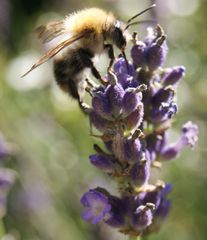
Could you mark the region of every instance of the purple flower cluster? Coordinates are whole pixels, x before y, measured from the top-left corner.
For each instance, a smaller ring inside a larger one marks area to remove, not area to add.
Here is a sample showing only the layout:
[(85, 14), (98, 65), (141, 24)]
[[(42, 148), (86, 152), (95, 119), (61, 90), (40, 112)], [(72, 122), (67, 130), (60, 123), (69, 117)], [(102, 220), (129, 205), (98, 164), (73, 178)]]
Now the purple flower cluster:
[(105, 146), (105, 150), (94, 144), (95, 153), (89, 157), (92, 165), (109, 175), (117, 183), (119, 191), (119, 196), (114, 196), (105, 189), (98, 187), (87, 192), (81, 197), (81, 202), (84, 207), (82, 218), (94, 224), (103, 221), (110, 226), (116, 228), (121, 232), (130, 236), (136, 236), (148, 234), (159, 229), (162, 222), (166, 217), (170, 209), (171, 203), (168, 199), (168, 194), (171, 190), (171, 185), (163, 182), (158, 182), (154, 184), (150, 183), (150, 176), (151, 168), (155, 166), (161, 166), (162, 162), (175, 158), (186, 145), (193, 147), (197, 141), (198, 127), (191, 122), (185, 123), (182, 128), (182, 132), (180, 137), (176, 143), (169, 143), (168, 138), (168, 130), (172, 124), (172, 119), (177, 111), (177, 107), (175, 99), (176, 88), (178, 83), (185, 73), (185, 68), (181, 66), (165, 69), (163, 65), (166, 58), (168, 49), (165, 36), (162, 29), (158, 26), (154, 32), (150, 31), (148, 35), (143, 41), (139, 41), (134, 33), (133, 41), (133, 45), (131, 49), (131, 57), (132, 61), (126, 61), (121, 55), (115, 62), (113, 69), (109, 71), (106, 77), (108, 84), (99, 86), (91, 89), (92, 101), (91, 108), (89, 113), (90, 121), (95, 128), (101, 133), (101, 138)]

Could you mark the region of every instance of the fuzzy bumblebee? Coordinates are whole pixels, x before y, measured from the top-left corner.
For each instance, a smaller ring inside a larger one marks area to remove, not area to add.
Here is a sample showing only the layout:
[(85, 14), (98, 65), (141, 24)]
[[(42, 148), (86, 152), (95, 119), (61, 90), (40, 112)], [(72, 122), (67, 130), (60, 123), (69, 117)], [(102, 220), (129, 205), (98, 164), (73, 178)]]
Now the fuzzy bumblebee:
[[(117, 20), (113, 14), (97, 8), (91, 8), (78, 11), (67, 16), (64, 20), (52, 22), (38, 27), (36, 31), (40, 40), (44, 43), (50, 43), (53, 47), (45, 53), (45, 55), (26, 72), (23, 76), (27, 75), (31, 71), (48, 60), (54, 57), (54, 73), (57, 83), (61, 89), (68, 93), (79, 102), (80, 106), (83, 106), (83, 98), (87, 84), (87, 81), (90, 71), (95, 78), (99, 80), (102, 84), (106, 84), (106, 80), (102, 79), (101, 75), (94, 65), (94, 58), (97, 56), (107, 52), (110, 59), (109, 70), (112, 66), (115, 58), (113, 48), (115, 46), (122, 51), (123, 56), (125, 56), (124, 52), (129, 34), (126, 31), (129, 26), (135, 24), (130, 22), (135, 18), (155, 6), (153, 5), (130, 19), (126, 24), (121, 21)], [(52, 45), (56, 42), (55, 46)]]

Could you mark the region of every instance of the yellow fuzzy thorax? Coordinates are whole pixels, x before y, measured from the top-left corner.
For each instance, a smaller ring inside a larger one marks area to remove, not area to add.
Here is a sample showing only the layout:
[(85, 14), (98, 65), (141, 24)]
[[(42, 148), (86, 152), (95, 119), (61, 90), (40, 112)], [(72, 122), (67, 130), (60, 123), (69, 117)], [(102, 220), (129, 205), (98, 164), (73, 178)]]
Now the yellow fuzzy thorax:
[(115, 18), (112, 13), (108, 13), (100, 9), (96, 8), (88, 8), (90, 9), (85, 9), (74, 13), (66, 17), (65, 22), (65, 27), (66, 31), (72, 32), (79, 33), (87, 29), (92, 29), (98, 34), (100, 34), (114, 23), (115, 19)]

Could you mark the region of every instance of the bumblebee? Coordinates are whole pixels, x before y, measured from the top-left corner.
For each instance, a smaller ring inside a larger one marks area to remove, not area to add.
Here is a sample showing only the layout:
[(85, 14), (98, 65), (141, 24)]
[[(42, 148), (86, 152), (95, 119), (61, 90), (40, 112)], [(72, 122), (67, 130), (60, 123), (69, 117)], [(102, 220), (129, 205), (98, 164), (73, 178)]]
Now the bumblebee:
[(127, 23), (117, 20), (113, 14), (97, 8), (84, 9), (66, 16), (64, 20), (52, 22), (41, 26), (36, 29), (38, 37), (44, 44), (48, 43), (57, 42), (57, 44), (44, 54), (42, 58), (31, 67), (29, 71), (25, 73), (22, 77), (26, 75), (37, 67), (49, 60), (49, 59), (54, 58), (54, 73), (57, 83), (61, 89), (70, 94), (73, 98), (78, 100), (81, 107), (83, 104), (83, 98), (87, 84), (88, 75), (90, 71), (95, 78), (99, 80), (102, 84), (106, 84), (106, 80), (102, 79), (101, 75), (94, 65), (94, 57), (103, 53), (107, 52), (110, 59), (109, 70), (112, 66), (115, 58), (113, 48), (115, 46), (120, 49), (124, 57), (126, 58), (124, 51), (127, 43), (127, 36), (129, 36), (126, 30), (130, 26), (135, 24), (138, 22), (130, 23), (133, 19), (155, 6), (153, 4), (152, 6), (130, 18)]

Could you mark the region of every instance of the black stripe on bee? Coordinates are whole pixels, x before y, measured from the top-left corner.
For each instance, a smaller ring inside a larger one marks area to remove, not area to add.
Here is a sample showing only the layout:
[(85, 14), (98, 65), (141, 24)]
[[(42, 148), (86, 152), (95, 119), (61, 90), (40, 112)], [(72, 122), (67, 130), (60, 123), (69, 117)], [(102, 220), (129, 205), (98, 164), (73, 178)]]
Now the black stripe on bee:
[[(54, 64), (54, 72), (56, 80), (59, 86), (65, 91), (69, 93), (72, 97), (76, 99), (80, 99), (77, 85), (78, 83), (76, 77), (80, 72), (86, 68), (90, 68), (93, 64), (92, 59), (95, 56), (88, 49), (84, 49), (80, 48), (69, 52), (67, 57), (63, 56), (65, 57), (59, 59), (55, 59)], [(85, 82), (85, 79), (80, 80)]]

